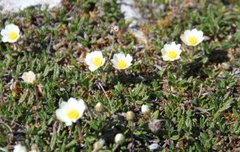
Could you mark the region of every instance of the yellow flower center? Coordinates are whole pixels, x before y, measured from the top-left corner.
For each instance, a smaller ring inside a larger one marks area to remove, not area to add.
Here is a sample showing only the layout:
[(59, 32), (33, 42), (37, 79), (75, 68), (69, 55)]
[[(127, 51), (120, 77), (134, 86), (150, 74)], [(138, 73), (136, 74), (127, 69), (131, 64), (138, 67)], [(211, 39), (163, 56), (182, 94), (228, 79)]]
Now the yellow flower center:
[(196, 45), (198, 41), (196, 37), (192, 36), (191, 35), (188, 39), (190, 45)]
[(75, 119), (79, 118), (79, 114), (80, 115), (78, 111), (73, 109), (74, 110), (69, 110), (67, 113), (67, 117), (72, 120)]
[(9, 32), (8, 37), (9, 39), (14, 40), (18, 37), (18, 34), (15, 32)]
[(126, 68), (127, 64), (125, 60), (124, 59), (120, 59), (117, 64), (117, 66), (119, 69), (123, 69)]
[(30, 82), (32, 78), (31, 75), (26, 75), (25, 79), (29, 82), (29, 80)]
[(96, 57), (95, 59), (94, 57), (93, 63), (96, 67), (97, 65), (97, 67), (102, 65), (102, 59), (100, 57)]
[(177, 52), (175, 51), (168, 51), (167, 53), (167, 57), (171, 59), (173, 59), (177, 58)]

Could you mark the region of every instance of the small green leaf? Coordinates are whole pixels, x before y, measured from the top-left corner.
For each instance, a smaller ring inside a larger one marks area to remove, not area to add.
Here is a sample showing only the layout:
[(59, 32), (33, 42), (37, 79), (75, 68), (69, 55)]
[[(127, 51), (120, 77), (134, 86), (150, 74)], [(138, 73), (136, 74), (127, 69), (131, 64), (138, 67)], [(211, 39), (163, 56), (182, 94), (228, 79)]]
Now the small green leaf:
[(170, 138), (173, 140), (178, 140), (179, 139), (179, 135), (175, 135)]

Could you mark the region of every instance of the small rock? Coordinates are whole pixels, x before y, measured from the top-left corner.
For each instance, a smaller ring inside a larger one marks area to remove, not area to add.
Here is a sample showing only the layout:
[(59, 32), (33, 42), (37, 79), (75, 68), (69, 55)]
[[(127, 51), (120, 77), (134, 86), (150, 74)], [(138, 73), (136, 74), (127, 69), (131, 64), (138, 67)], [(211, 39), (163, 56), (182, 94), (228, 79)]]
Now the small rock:
[(160, 120), (156, 119), (158, 120), (154, 120), (150, 122), (149, 122), (148, 126), (150, 130), (154, 133), (158, 133), (160, 131), (161, 127), (161, 120)]
[(221, 64), (222, 69), (227, 70), (231, 70), (231, 68), (230, 64), (229, 64), (225, 62)]
[(0, 12), (17, 12), (24, 9), (28, 7), (35, 6), (39, 5), (44, 6), (48, 5), (50, 9), (51, 8), (54, 8), (52, 7), (59, 6), (61, 4), (61, 0), (1, 0), (0, 3), (0, 8), (1, 8)]
[(153, 151), (159, 148), (159, 145), (156, 143), (154, 143), (148, 146), (148, 147), (150, 151)]

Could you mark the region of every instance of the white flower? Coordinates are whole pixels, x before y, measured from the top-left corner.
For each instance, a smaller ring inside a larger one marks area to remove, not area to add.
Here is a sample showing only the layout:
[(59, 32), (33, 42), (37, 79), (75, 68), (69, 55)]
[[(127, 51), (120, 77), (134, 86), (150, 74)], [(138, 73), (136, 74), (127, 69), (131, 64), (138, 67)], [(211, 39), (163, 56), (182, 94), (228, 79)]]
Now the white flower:
[(131, 63), (133, 59), (131, 55), (127, 54), (126, 56), (122, 51), (121, 53), (115, 54), (114, 55), (112, 60), (111, 61), (113, 64), (114, 68), (119, 69), (125, 69), (132, 65), (132, 63)]
[(85, 58), (85, 61), (86, 63), (89, 67), (90, 71), (94, 71), (98, 69), (100, 67), (105, 63), (105, 57), (104, 59), (101, 51), (94, 51), (92, 52), (87, 54)]
[(26, 147), (21, 145), (22, 144), (18, 144), (14, 146), (14, 148), (13, 152), (27, 152), (27, 151)]
[(119, 133), (115, 135), (115, 143), (120, 144), (122, 144), (124, 142), (125, 138), (125, 136), (121, 133)]
[(202, 42), (204, 39), (203, 32), (201, 31), (196, 30), (198, 29), (195, 29), (191, 30), (187, 30), (183, 32), (185, 33), (180, 36), (181, 39), (186, 45), (191, 46), (195, 46)]
[(182, 46), (179, 44), (175, 44), (177, 43), (173, 42), (170, 44), (165, 44), (162, 50), (161, 49), (162, 56), (164, 61), (172, 61), (176, 60), (180, 58), (180, 55), (182, 51), (180, 48)]
[(148, 105), (142, 105), (141, 108), (141, 112), (144, 114), (148, 114), (150, 111), (150, 109)]
[(36, 74), (35, 76), (34, 72), (30, 71), (28, 72), (24, 72), (21, 78), (22, 78), (24, 82), (28, 83), (33, 84), (36, 79)]
[(63, 102), (60, 104), (60, 108), (56, 110), (56, 115), (59, 120), (65, 122), (67, 126), (69, 126), (76, 122), (79, 118), (81, 118), (86, 108), (86, 106), (83, 100), (77, 100), (74, 98), (70, 98), (67, 102)]
[(5, 42), (13, 43), (17, 41), (20, 36), (20, 31), (19, 27), (13, 24), (8, 24), (10, 25), (6, 25), (5, 28), (1, 30), (2, 40), (5, 44)]

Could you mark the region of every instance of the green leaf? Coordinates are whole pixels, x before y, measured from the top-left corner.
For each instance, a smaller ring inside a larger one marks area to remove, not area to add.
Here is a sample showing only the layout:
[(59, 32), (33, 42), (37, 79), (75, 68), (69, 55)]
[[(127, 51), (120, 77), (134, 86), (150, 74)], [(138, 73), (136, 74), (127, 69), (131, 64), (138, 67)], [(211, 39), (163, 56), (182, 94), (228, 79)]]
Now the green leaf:
[(175, 135), (170, 138), (173, 140), (178, 140), (179, 139), (179, 135)]

